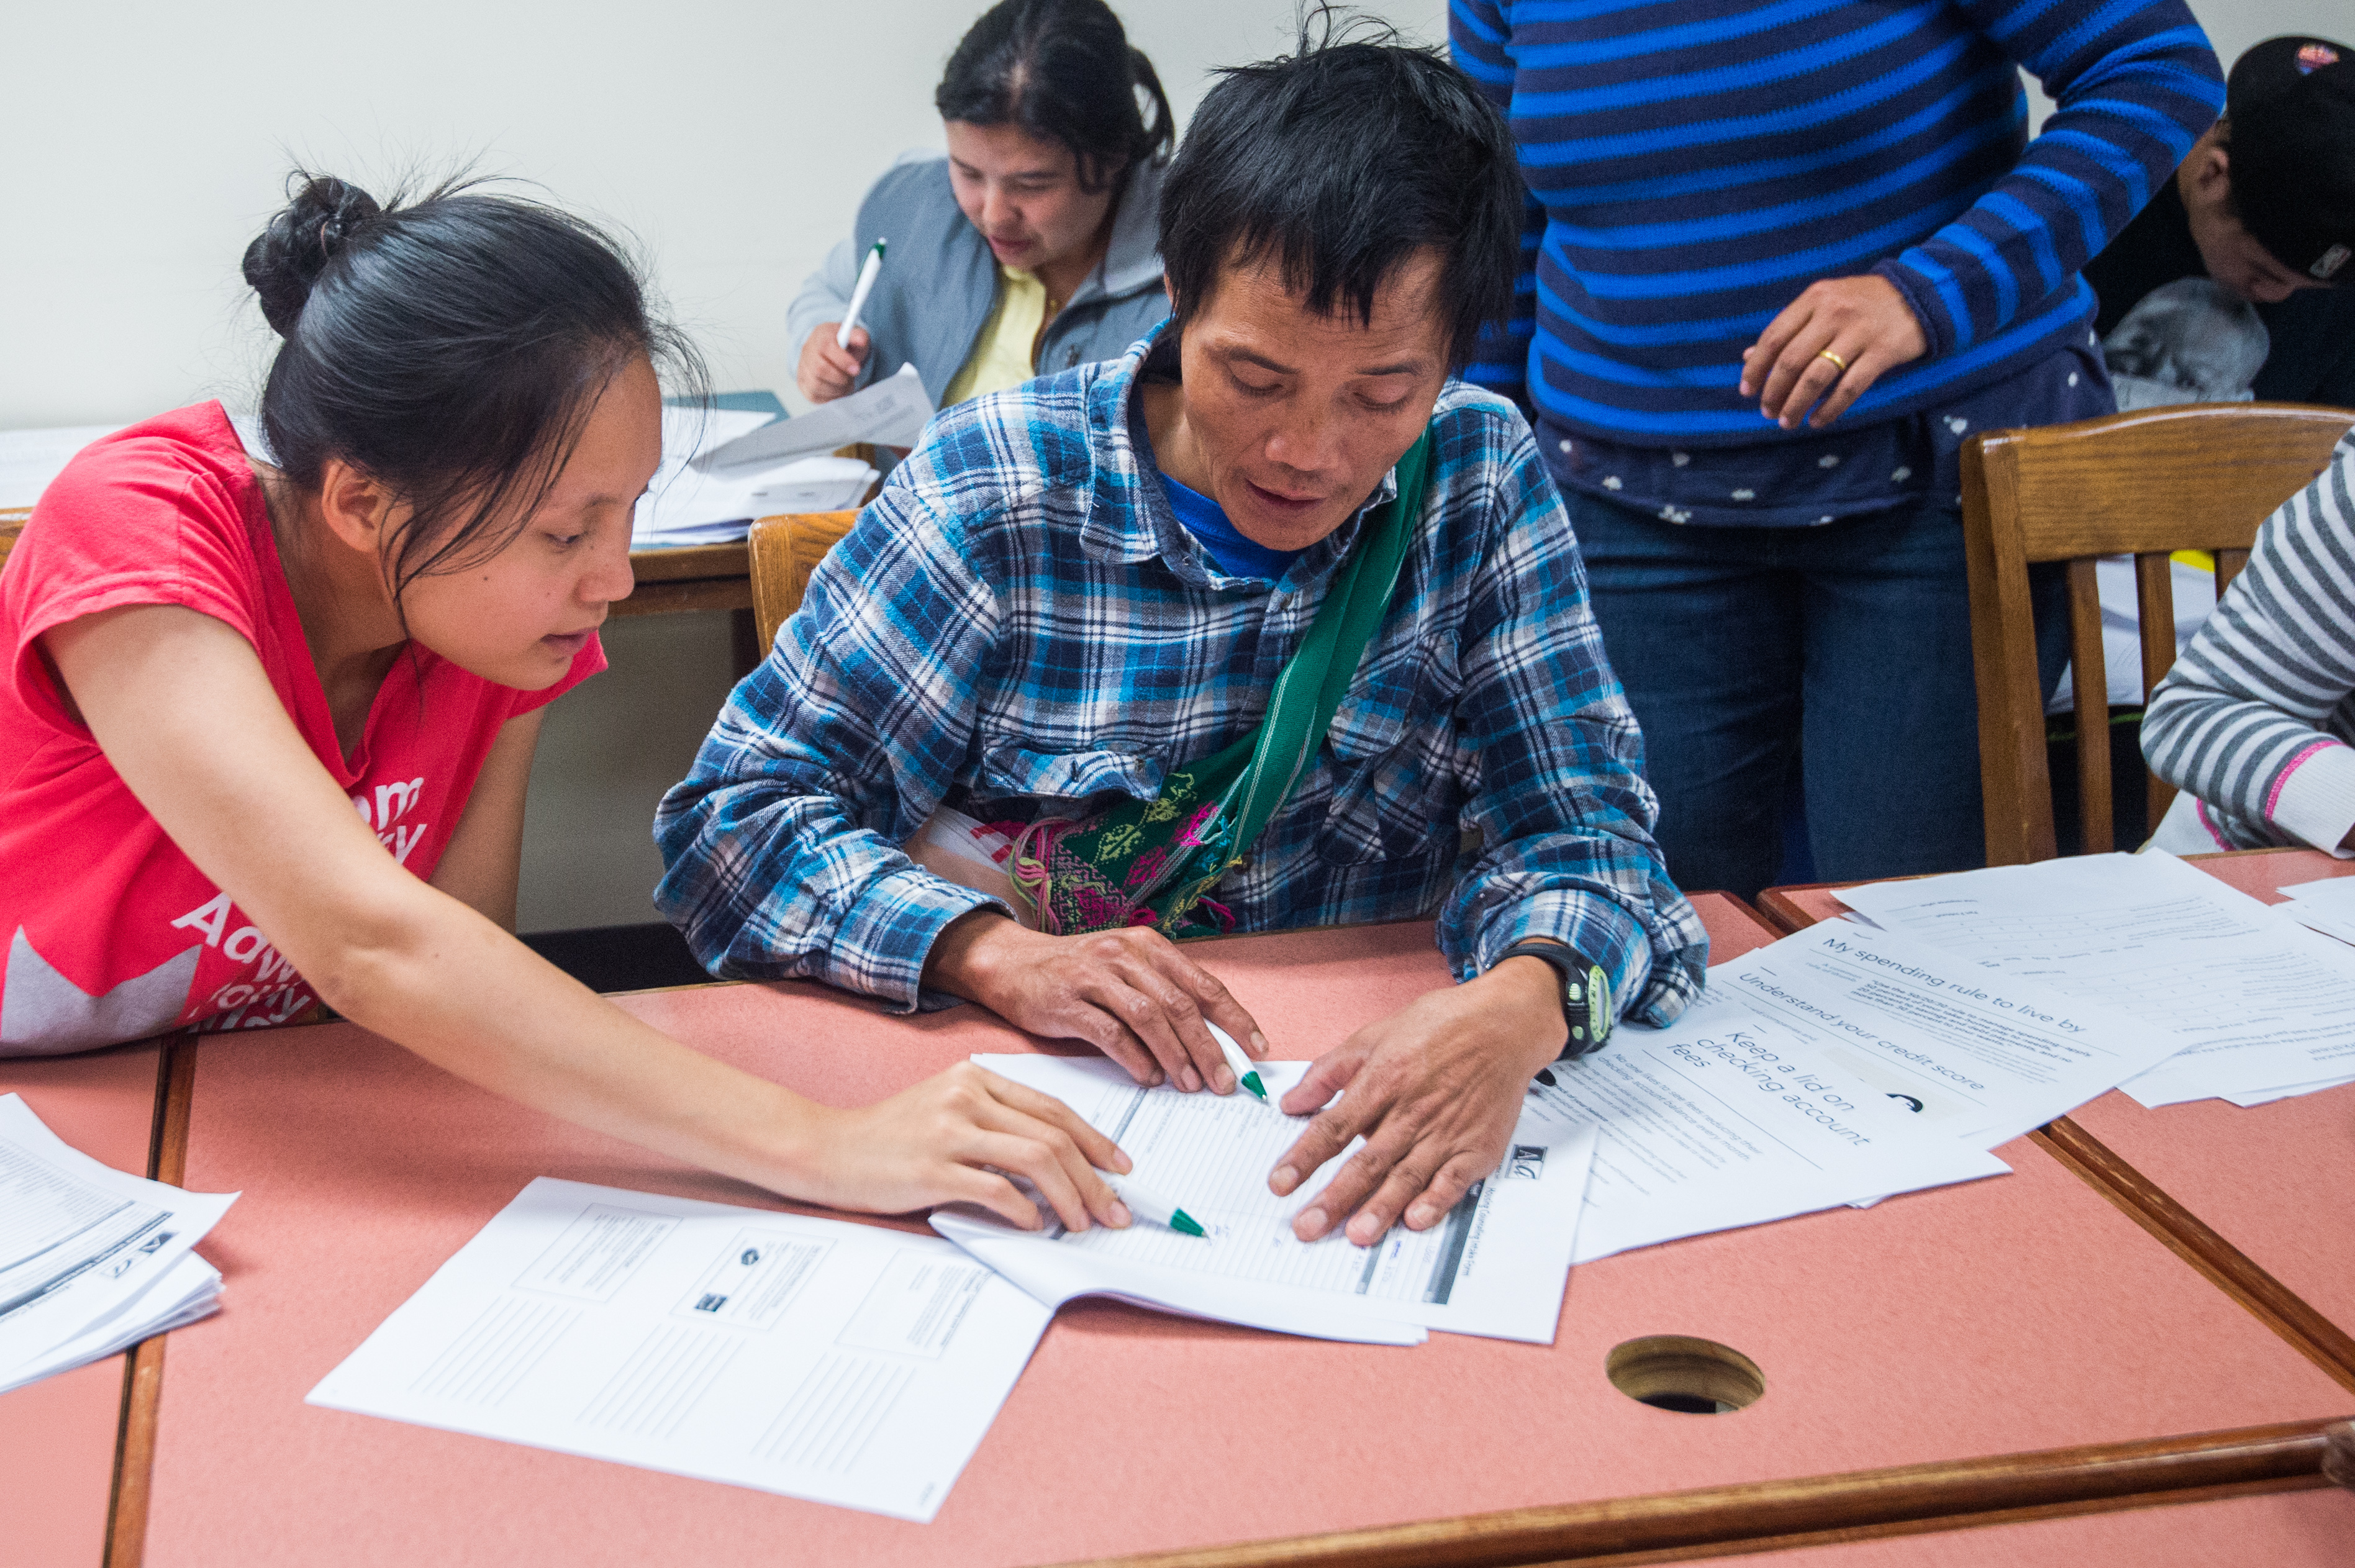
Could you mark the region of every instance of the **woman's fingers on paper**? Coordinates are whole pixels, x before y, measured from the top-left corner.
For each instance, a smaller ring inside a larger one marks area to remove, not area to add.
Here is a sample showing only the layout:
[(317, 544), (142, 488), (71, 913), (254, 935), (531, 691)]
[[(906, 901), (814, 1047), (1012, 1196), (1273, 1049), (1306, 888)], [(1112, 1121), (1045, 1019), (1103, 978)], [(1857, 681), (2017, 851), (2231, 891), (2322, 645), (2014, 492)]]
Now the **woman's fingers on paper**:
[(984, 1208), (1022, 1229), (1033, 1231), (1044, 1230), (1044, 1222), (1034, 1202), (1007, 1179), (975, 1166), (959, 1165), (949, 1180), (945, 1201), (970, 1203)]
[(1050, 1138), (992, 1131), (984, 1133), (972, 1143), (969, 1158), (1025, 1178), (1066, 1227), (1076, 1232), (1087, 1229), (1092, 1221), (1072, 1173), (1065, 1168)]
[[(1101, 1169), (1125, 1170), (1130, 1163), (1120, 1150), (1058, 1102), (1046, 1095), (1036, 1095), (1042, 1115), (1035, 1115), (1008, 1104), (998, 1103), (988, 1121), (992, 1130), (1041, 1146), (1090, 1217), (1116, 1228), (1128, 1222), (1127, 1210), (1100, 1175)], [(1058, 1212), (1072, 1229), (1085, 1229), (1084, 1223), (1074, 1223), (1062, 1202), (1054, 1203)], [(1051, 1196), (1055, 1189), (1040, 1181), (1041, 1195)]]
[(1091, 1167), (1124, 1174), (1132, 1169), (1132, 1162), (1112, 1139), (1092, 1125), (1060, 1100), (994, 1073), (986, 1073), (985, 1081), (995, 1097), (1014, 1110), (1060, 1129), (1071, 1138)]

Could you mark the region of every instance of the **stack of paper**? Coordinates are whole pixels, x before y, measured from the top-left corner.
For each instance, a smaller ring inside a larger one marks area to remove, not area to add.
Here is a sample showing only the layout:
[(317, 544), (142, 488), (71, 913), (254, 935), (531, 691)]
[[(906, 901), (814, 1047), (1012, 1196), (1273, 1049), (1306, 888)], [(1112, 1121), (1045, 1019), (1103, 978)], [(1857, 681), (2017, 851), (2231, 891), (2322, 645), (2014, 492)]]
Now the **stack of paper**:
[(2283, 909), (2266, 905), (2160, 851), (2062, 859), (1844, 890), (1838, 896), (1869, 919), (1982, 970), (1988, 987), (2041, 987), (2082, 1011), (2087, 1022), (2126, 1028), (2162, 1049), (2152, 1066), (2119, 1084), (2147, 1107), (2218, 1096), (2246, 1105), (2330, 1086), (2355, 1077), (2355, 951), (2307, 929)]
[(1052, 1313), (941, 1240), (883, 1228), (545, 1179), (535, 1179), (309, 1394), (308, 1403), (926, 1521), (932, 1518), (1012, 1389)]
[(0, 432), (0, 509), (27, 508), (36, 504), (42, 491), (72, 457), (89, 443), (123, 427), (117, 424)]
[[(1284, 1200), (1266, 1190), (1266, 1174), (1305, 1124), (1252, 1100), (1138, 1088), (1106, 1061), (1027, 1056), (977, 1058), (996, 1072), (1063, 1099), (1131, 1154), (1137, 1180), (1206, 1225), (1204, 1239), (1142, 1224), (1127, 1232), (1028, 1232), (963, 1214), (936, 1215), (933, 1226), (1045, 1302), (1097, 1293), (1205, 1317), (1330, 1338), (1382, 1340), (1388, 1324), (1550, 1342), (1570, 1264), (1685, 1236), (1740, 1227), (2009, 1171), (1989, 1150), (2147, 1069), (2174, 1047), (2122, 1023), (2102, 1021), (2033, 982), (1990, 987), (1975, 968), (1901, 936), (1840, 922), (1797, 934), (1711, 971), (1707, 993), (1668, 1029), (1622, 1026), (1608, 1049), (1542, 1072), (1529, 1091), (1508, 1158), (1444, 1223), (1418, 1235), (1399, 1230), (1366, 1252), (1335, 1237), (1303, 1246), (1289, 1225), (1341, 1166), (1337, 1158)], [(1278, 1099), (1305, 1066), (1279, 1061), (1260, 1069)]]
[(0, 1392), (101, 1359), (157, 1333), (197, 1320), (217, 1310), (221, 1276), (191, 1250), (237, 1196), (195, 1194), (118, 1172), (62, 1144), (14, 1093), (0, 1097)]
[(911, 366), (900, 374), (796, 418), (781, 421), (765, 412), (666, 408), (663, 461), (634, 516), (633, 544), (640, 549), (733, 541), (745, 537), (754, 517), (788, 513), (837, 510), (856, 506), (878, 475), (860, 460), (831, 456), (836, 448), (857, 443), (911, 445), (934, 411)]
[[(1139, 1086), (1111, 1061), (1027, 1054), (976, 1056), (980, 1065), (1062, 1100), (1130, 1154), (1135, 1180), (1199, 1221), (1209, 1233), (1196, 1238), (1144, 1220), (1124, 1230), (1062, 1231), (1022, 1232), (991, 1216), (963, 1211), (935, 1214), (933, 1228), (1050, 1307), (1084, 1295), (1104, 1295), (1166, 1310), (1302, 1335), (1369, 1343), (1420, 1344), (1429, 1328), (1550, 1344), (1560, 1312), (1595, 1140), (1593, 1128), (1554, 1123), (1534, 1108), (1524, 1114), (1505, 1167), (1468, 1193), (1445, 1220), (1420, 1233), (1398, 1226), (1373, 1249), (1356, 1247), (1337, 1230), (1311, 1244), (1294, 1236), (1290, 1221), (1340, 1168), (1346, 1151), (1284, 1200), (1268, 1190), (1267, 1175), (1308, 1124), (1241, 1092), (1226, 1096)], [(1276, 1061), (1259, 1069), (1273, 1101), (1299, 1082), (1308, 1063)]]

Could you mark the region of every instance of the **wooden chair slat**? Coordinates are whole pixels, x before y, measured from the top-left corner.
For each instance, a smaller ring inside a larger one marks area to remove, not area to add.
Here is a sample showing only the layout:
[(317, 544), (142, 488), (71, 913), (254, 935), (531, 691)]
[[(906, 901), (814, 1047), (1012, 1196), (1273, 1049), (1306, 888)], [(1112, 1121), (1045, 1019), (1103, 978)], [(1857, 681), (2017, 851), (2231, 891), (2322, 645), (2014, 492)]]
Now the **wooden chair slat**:
[(2232, 582), (2247, 564), (2250, 553), (2248, 549), (2228, 549), (2215, 551), (2215, 593), (2220, 603)]
[[(2175, 618), (2172, 582), (2173, 563), (2170, 553), (2141, 552), (2135, 557), (2143, 697), (2145, 705), (2171, 666), (2176, 653)], [(2172, 786), (2147, 773), (2147, 823), (2155, 830), (2176, 793)]]
[(2077, 771), (2085, 852), (2108, 852), (2113, 847), (2109, 726), (2107, 722), (2107, 677), (2095, 560), (2084, 559), (2067, 562), (2073, 688), (2076, 695), (2078, 749)]

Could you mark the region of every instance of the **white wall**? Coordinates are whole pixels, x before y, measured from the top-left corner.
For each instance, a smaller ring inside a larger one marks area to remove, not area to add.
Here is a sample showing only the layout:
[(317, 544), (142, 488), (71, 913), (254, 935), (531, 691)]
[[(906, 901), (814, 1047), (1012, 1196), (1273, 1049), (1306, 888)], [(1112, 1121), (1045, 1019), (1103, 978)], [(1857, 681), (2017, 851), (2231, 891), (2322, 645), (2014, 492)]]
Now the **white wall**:
[[(0, 162), (0, 429), (125, 421), (208, 396), (250, 405), (272, 342), (236, 270), (244, 246), (278, 205), (283, 171), (294, 161), (357, 179), (380, 195), (404, 171), (444, 172), (460, 163), (538, 182), (551, 197), (634, 234), (680, 317), (705, 346), (719, 386), (790, 388), (793, 354), (782, 324), (789, 293), (846, 228), (863, 187), (898, 149), (938, 141), (929, 99), (942, 61), (983, 0), (695, 0), (661, 7), (604, 0), (420, 0), (363, 6), (329, 0), (222, 0), (208, 5), (121, 0), (112, 5), (10, 5), (5, 28), (8, 123)], [(614, 670), (562, 700), (551, 715), (534, 783), (522, 903), (526, 930), (642, 922), (658, 865), (646, 829), (660, 789), (680, 775), (729, 683), (726, 618), (702, 614), (615, 623), (606, 642)], [(1294, 0), (1114, 0), (1184, 114), (1205, 91), (1208, 67), (1277, 53), (1289, 35)], [(2194, 0), (2223, 58), (2278, 31), (2355, 31), (2344, 0)], [(1378, 0), (1365, 6), (1429, 40), (1444, 36), (1444, 0)]]

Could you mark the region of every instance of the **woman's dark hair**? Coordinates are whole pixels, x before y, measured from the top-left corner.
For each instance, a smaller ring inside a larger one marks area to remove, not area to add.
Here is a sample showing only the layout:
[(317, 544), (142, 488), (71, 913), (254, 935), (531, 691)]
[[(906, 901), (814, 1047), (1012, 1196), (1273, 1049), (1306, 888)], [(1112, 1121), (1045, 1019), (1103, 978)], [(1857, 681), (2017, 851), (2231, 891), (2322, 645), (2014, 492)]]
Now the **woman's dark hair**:
[[(1121, 23), (1103, 0), (1001, 0), (974, 24), (953, 52), (934, 96), (942, 119), (986, 126), (1014, 124), (1033, 137), (1058, 142), (1072, 152), (1082, 189), (1101, 191), (1135, 165), (1167, 156), (1174, 141), (1174, 118), (1151, 61), (1128, 43)], [(1149, 125), (1138, 101), (1142, 91), (1154, 112)]]
[(1507, 123), (1460, 70), (1435, 51), (1401, 46), (1389, 28), (1336, 20), (1321, 6), (1304, 27), (1295, 56), (1228, 69), (1198, 108), (1159, 196), (1159, 240), (1174, 314), (1181, 323), (1215, 290), (1220, 268), (1274, 259), (1292, 290), (1321, 315), (1346, 309), (1369, 322), (1376, 292), (1400, 265), (1425, 248), (1442, 255), (1437, 305), (1447, 325), (1451, 366), (1462, 368), (1483, 327), (1508, 316), (1518, 267), (1525, 192)]
[(648, 356), (699, 393), (705, 378), (693, 347), (674, 327), (650, 315), (641, 278), (613, 240), (587, 222), (535, 201), (450, 185), (387, 207), (339, 178), (298, 172), (289, 178), (290, 203), (246, 250), (241, 269), (282, 343), (269, 371), (260, 414), (273, 464), (298, 487), (317, 490), (330, 456), (359, 467), (408, 506), (410, 514), (383, 549), (395, 598), (421, 575), (462, 570), (495, 555), (513, 539), (567, 462), (601, 390), (633, 358)]

